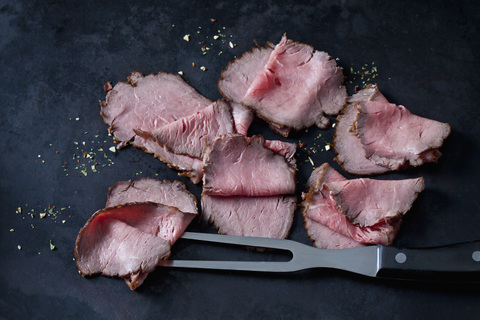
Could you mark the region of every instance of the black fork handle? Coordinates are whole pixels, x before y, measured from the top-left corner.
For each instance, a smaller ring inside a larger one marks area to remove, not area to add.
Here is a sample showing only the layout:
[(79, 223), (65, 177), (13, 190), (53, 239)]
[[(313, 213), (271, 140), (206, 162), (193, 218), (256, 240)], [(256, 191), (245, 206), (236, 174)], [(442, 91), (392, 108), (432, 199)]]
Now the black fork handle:
[(480, 282), (480, 241), (475, 241), (433, 248), (411, 249), (402, 249), (386, 246), (379, 246), (379, 266), (377, 276), (381, 278), (394, 278), (399, 279), (451, 281), (458, 282)]

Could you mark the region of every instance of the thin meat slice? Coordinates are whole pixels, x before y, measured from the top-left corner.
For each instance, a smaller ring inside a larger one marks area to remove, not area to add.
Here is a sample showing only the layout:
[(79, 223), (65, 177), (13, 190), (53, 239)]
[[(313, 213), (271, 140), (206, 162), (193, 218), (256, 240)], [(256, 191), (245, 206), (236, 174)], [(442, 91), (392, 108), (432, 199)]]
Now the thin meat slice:
[(345, 214), (354, 225), (362, 227), (374, 226), (383, 220), (388, 221), (397, 219), (411, 208), (413, 202), (417, 196), (424, 188), (424, 182), (422, 178), (399, 180), (378, 180), (361, 178), (344, 181), (329, 182), (324, 186), (329, 190), (330, 196), (335, 202), (336, 206)]
[(305, 216), (304, 221), (305, 228), (309, 237), (313, 243), (315, 247), (325, 249), (341, 249), (358, 247), (365, 246), (365, 244), (356, 241), (347, 236), (345, 236), (314, 220)]
[[(136, 136), (135, 139), (136, 146), (140, 148), (146, 152), (151, 153), (157, 158), (168, 165), (171, 168), (179, 171), (178, 175), (188, 177), (195, 184), (199, 183), (203, 178), (203, 174), (202, 170), (203, 166), (203, 160), (186, 155), (176, 154), (167, 150), (167, 148), (161, 146), (150, 136), (147, 134), (143, 136)], [(143, 147), (139, 147), (140, 144)]]
[(191, 214), (181, 212), (176, 208), (148, 202), (142, 203), (131, 203), (115, 207), (108, 208), (95, 212), (80, 231), (77, 238), (74, 253), (77, 266), (83, 276), (99, 274), (112, 277), (116, 276), (125, 278), (131, 289), (135, 289), (143, 282), (145, 275), (154, 270), (159, 261), (168, 257), (170, 253), (170, 246), (190, 221)]
[(162, 126), (192, 114), (210, 105), (212, 102), (198, 93), (178, 75), (160, 72), (156, 75), (151, 74), (144, 77), (140, 72), (133, 72), (128, 78), (128, 83), (120, 82), (107, 92), (106, 100), (101, 103), (101, 114), (106, 124), (110, 125), (109, 131), (115, 135), (116, 139), (125, 144), (135, 138), (134, 128), (146, 131), (151, 131)]
[(134, 146), (155, 155), (171, 167), (179, 169), (183, 168), (187, 171), (183, 174), (192, 177), (192, 181), (198, 181), (199, 172), (193, 166), (196, 162), (188, 158), (170, 155), (168, 150), (157, 147), (150, 139), (138, 136), (134, 130), (150, 132), (172, 122), (197, 112), (209, 105), (213, 102), (202, 96), (183, 80), (180, 76), (161, 72), (156, 75), (151, 74), (144, 77), (140, 72), (133, 72), (128, 78), (128, 82), (120, 82), (112, 88), (110, 84), (105, 86), (107, 93), (105, 101), (101, 102), (101, 114), (105, 122), (109, 127), (109, 132), (113, 134), (119, 143), (119, 148), (123, 147), (130, 143)]
[(360, 91), (349, 99), (349, 103), (343, 109), (337, 119), (337, 122), (335, 127), (334, 146), (336, 153), (335, 159), (342, 167), (346, 171), (353, 174), (366, 175), (381, 174), (390, 170), (386, 167), (379, 165), (366, 158), (363, 145), (358, 137), (354, 134), (353, 126), (358, 114), (357, 104), (369, 101), (377, 101), (388, 102), (375, 85), (369, 85), (367, 88)]
[(261, 136), (255, 136), (247, 141), (243, 135), (235, 134), (230, 134), (216, 140), (205, 154), (204, 161), (203, 194), (222, 196), (266, 196), (290, 194), (295, 194), (295, 169), (291, 167), (283, 156), (272, 151), (264, 146), (266, 140)]
[(447, 123), (443, 123), (414, 115), (404, 107), (389, 103), (387, 99), (383, 96), (375, 85), (370, 85), (353, 96), (338, 118), (335, 135), (335, 148), (337, 155), (336, 159), (348, 173), (362, 175), (383, 173), (389, 171), (393, 171), (413, 166), (419, 166), (427, 162), (436, 162), (441, 155), (439, 149), (450, 133), (450, 127)]
[(296, 144), (278, 140), (265, 140), (264, 146), (269, 149), (278, 154), (283, 156), (287, 162), (292, 168), (296, 170), (296, 159), (294, 156), (296, 152)]
[(308, 182), (309, 190), (303, 194), (303, 213), (305, 221), (309, 219), (317, 222), (359, 243), (380, 244), (388, 245), (392, 243), (399, 229), (402, 217), (411, 207), (418, 195), (424, 188), (424, 178), (398, 180), (346, 179), (326, 163), (314, 171)]
[(240, 104), (235, 102), (231, 102), (230, 104), (232, 108), (232, 114), (234, 121), (236, 133), (242, 134), (246, 136), (249, 128), (254, 119), (254, 113), (244, 106)]
[[(120, 181), (116, 183), (109, 189), (106, 207), (113, 207), (134, 202), (146, 202), (146, 201), (169, 206), (174, 207), (185, 213), (192, 213), (189, 215), (181, 215), (182, 220), (176, 222), (176, 235), (170, 239), (172, 244), (177, 240), (195, 217), (198, 212), (196, 197), (187, 190), (185, 185), (178, 181), (171, 182), (158, 180), (159, 179), (145, 177), (132, 182), (130, 181)], [(130, 288), (140, 286), (146, 278), (148, 273), (139, 272), (133, 273), (125, 279)]]
[(219, 233), (231, 235), (276, 238), (286, 238), (288, 235), (293, 222), (293, 218), (296, 205), (296, 196), (245, 197), (241, 196), (233, 196), (227, 197), (203, 195), (201, 200), (202, 204), (202, 210), (204, 218), (213, 224), (218, 229)]
[(145, 177), (134, 181), (120, 181), (116, 183), (109, 189), (106, 207), (112, 207), (132, 202), (143, 202), (147, 201), (174, 207), (185, 213), (198, 214), (196, 197), (186, 189), (186, 187), (181, 181), (163, 181), (153, 178)]
[[(313, 171), (307, 183), (308, 189), (308, 193), (302, 193), (302, 199), (304, 200), (302, 204), (303, 208), (302, 212), (304, 220), (304, 225), (308, 235), (316, 247), (324, 249), (340, 249), (364, 246), (364, 244), (354, 240), (350, 237), (342, 234), (315, 220), (309, 216), (309, 211), (314, 210), (336, 213), (335, 208), (331, 207), (325, 200), (322, 204), (323, 194), (318, 192), (325, 181), (333, 182), (346, 180), (341, 174), (334, 170), (329, 165), (325, 164)], [(320, 199), (320, 200), (316, 207), (312, 203), (315, 192), (320, 194), (314, 197)]]
[(347, 97), (346, 88), (342, 85), (343, 79), (342, 70), (330, 56), (325, 52), (316, 51), (309, 45), (293, 42), (284, 35), (280, 43), (276, 45), (263, 69), (257, 75), (240, 102), (255, 111), (257, 115), (271, 124), (272, 129), (287, 137), (291, 129), (300, 130), (316, 124), (319, 128), (326, 128), (329, 122), (325, 115), (337, 115), (346, 102)]
[(398, 106), (394, 104), (375, 101), (371, 101), (361, 104), (357, 107), (359, 111), (355, 124), (355, 132), (364, 147), (365, 157), (377, 164), (383, 166), (391, 170), (397, 170), (404, 167), (419, 166), (426, 162), (436, 161), (441, 155), (438, 150), (450, 133), (450, 127), (447, 123), (443, 123), (433, 120), (414, 115), (403, 106)]
[(240, 104), (248, 89), (259, 72), (263, 69), (267, 62), (274, 47), (270, 44), (264, 47), (253, 48), (251, 51), (246, 52), (240, 57), (229, 63), (226, 69), (222, 72), (222, 76), (218, 83), (218, 87), (223, 96), (232, 101)]
[(201, 160), (208, 145), (217, 137), (234, 132), (233, 120), (229, 104), (224, 101), (220, 100), (213, 103), (209, 106), (191, 115), (170, 123), (145, 134), (149, 135), (159, 144), (176, 154), (187, 155)]
[[(232, 107), (232, 115), (234, 120), (235, 126), (235, 131), (238, 133), (246, 136), (248, 142), (250, 138), (247, 137), (248, 129), (254, 118), (254, 113), (242, 105), (234, 102), (229, 103)], [(265, 140), (264, 146), (270, 149), (276, 153), (284, 156), (287, 161), (292, 167), (296, 168), (296, 160), (294, 156), (296, 151), (296, 144), (283, 141), (279, 140)]]

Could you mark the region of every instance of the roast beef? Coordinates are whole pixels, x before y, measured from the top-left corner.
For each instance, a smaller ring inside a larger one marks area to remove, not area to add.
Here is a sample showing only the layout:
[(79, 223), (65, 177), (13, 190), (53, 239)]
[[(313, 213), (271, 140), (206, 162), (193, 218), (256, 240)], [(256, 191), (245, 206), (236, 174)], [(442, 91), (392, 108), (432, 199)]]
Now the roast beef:
[(202, 206), (202, 210), (204, 218), (214, 224), (220, 233), (225, 234), (241, 236), (249, 236), (279, 238), (286, 238), (292, 225), (294, 213), (296, 206), (296, 196), (272, 196), (266, 197), (222, 196), (215, 196), (203, 195), (201, 200)]
[(349, 102), (341, 112), (337, 119), (337, 122), (335, 127), (334, 146), (336, 153), (336, 160), (342, 167), (346, 171), (353, 174), (366, 175), (380, 174), (389, 171), (387, 167), (381, 166), (366, 158), (363, 145), (360, 140), (355, 134), (353, 128), (358, 113), (357, 104), (369, 101), (377, 101), (388, 102), (380, 92), (376, 86), (371, 85), (366, 88), (353, 95), (349, 100)]
[(426, 162), (435, 162), (441, 155), (438, 149), (449, 134), (451, 129), (448, 124), (424, 118), (411, 114), (405, 107), (392, 104), (382, 95), (376, 86), (370, 85), (353, 96), (338, 118), (334, 140), (334, 144), (337, 155), (336, 159), (347, 172), (360, 175), (377, 174), (397, 170), (411, 166), (419, 166)]
[[(254, 117), (254, 113), (242, 105), (234, 102), (229, 103), (232, 107), (232, 113), (235, 125), (235, 131), (238, 133), (246, 136), (247, 141), (250, 141), (251, 138), (247, 137), (247, 133), (250, 125), (253, 121)], [(264, 146), (278, 154), (282, 155), (292, 167), (296, 168), (296, 160), (294, 156), (296, 151), (296, 144), (283, 141), (279, 140), (265, 140)]]
[(142, 132), (152, 137), (154, 141), (176, 154), (187, 155), (199, 159), (203, 158), (204, 153), (208, 145), (217, 137), (234, 132), (233, 121), (229, 104), (224, 101), (220, 100), (213, 103), (209, 106), (195, 113), (165, 125), (150, 132)]
[(163, 181), (153, 178), (144, 177), (134, 181), (120, 181), (116, 183), (109, 189), (106, 207), (112, 207), (133, 202), (145, 202), (147, 201), (174, 207), (185, 213), (198, 214), (196, 197), (186, 189), (186, 187), (181, 181)]
[(247, 136), (248, 130), (250, 126), (254, 119), (254, 113), (244, 106), (238, 103), (232, 101), (230, 104), (232, 108), (232, 115), (234, 120), (235, 128), (236, 132)]
[(340, 249), (358, 247), (366, 245), (356, 241), (355, 241), (349, 237), (337, 232), (322, 224), (305, 216), (304, 221), (305, 228), (309, 237), (312, 241), (315, 247), (325, 249)]
[[(409, 210), (420, 192), (424, 189), (424, 178), (398, 180), (346, 179), (326, 163), (314, 170), (308, 182), (308, 191), (302, 195), (303, 199), (303, 213), (305, 221), (313, 220), (357, 242), (364, 243), (391, 244), (395, 237), (400, 226), (402, 216)], [(312, 232), (307, 229), (308, 234)]]
[[(136, 143), (142, 144), (141, 149), (152, 154), (170, 167), (179, 171), (178, 176), (187, 176), (195, 184), (199, 183), (202, 180), (203, 174), (202, 170), (203, 166), (203, 160), (186, 155), (176, 154), (167, 150), (166, 147), (161, 146), (150, 137), (147, 133), (142, 136), (137, 135), (135, 138)], [(138, 131), (136, 132), (142, 133), (142, 131)]]
[(204, 161), (203, 194), (222, 196), (266, 196), (290, 194), (295, 194), (295, 169), (289, 165), (284, 156), (276, 153), (264, 146), (266, 140), (261, 136), (255, 136), (247, 141), (243, 135), (237, 134), (230, 134), (216, 140), (205, 154)]
[(242, 100), (257, 74), (264, 68), (274, 47), (269, 44), (265, 47), (254, 48), (250, 51), (243, 54), (243, 55), (232, 62), (230, 62), (226, 69), (222, 72), (222, 76), (218, 84), (219, 89), (223, 96), (232, 101), (240, 104)]
[(283, 156), (289, 165), (295, 170), (296, 170), (296, 160), (295, 156), (296, 150), (296, 145), (295, 143), (291, 143), (279, 140), (265, 140), (264, 147), (269, 149), (278, 154)]
[(109, 125), (109, 130), (119, 142), (120, 148), (129, 143), (147, 152), (155, 154), (160, 160), (165, 161), (172, 167), (186, 170), (185, 175), (192, 176), (193, 181), (199, 181), (199, 172), (194, 168), (187, 165), (196, 163), (195, 161), (174, 155), (169, 155), (166, 149), (161, 150), (145, 137), (138, 137), (134, 129), (150, 132), (172, 122), (197, 112), (211, 104), (212, 102), (198, 93), (178, 75), (165, 73), (153, 74), (145, 76), (138, 72), (133, 72), (128, 78), (129, 83), (121, 82), (113, 87), (106, 86), (107, 93), (106, 100), (101, 103), (101, 114), (105, 123)]
[(441, 154), (438, 150), (442, 145), (444, 140), (450, 133), (450, 127), (447, 123), (443, 123), (414, 115), (407, 110), (404, 106), (398, 106), (394, 104), (372, 101), (358, 105), (359, 112), (356, 119), (355, 128), (355, 132), (364, 147), (366, 157), (377, 164), (386, 167), (390, 170), (397, 170), (403, 167), (415, 166), (419, 166), (426, 162), (436, 161)]
[(108, 208), (95, 212), (80, 231), (75, 246), (75, 260), (80, 273), (84, 276), (99, 274), (112, 277), (116, 276), (125, 278), (127, 283), (132, 290), (136, 289), (143, 281), (146, 275), (154, 269), (160, 260), (165, 259), (169, 256), (171, 244), (179, 237), (190, 222), (192, 214), (181, 212), (176, 208), (150, 202), (124, 204), (120, 206)]
[(255, 111), (257, 115), (270, 123), (273, 129), (286, 137), (291, 129), (300, 130), (315, 124), (321, 128), (326, 128), (329, 122), (325, 115), (336, 115), (344, 105), (347, 97), (346, 88), (342, 86), (343, 78), (342, 69), (338, 67), (335, 61), (325, 52), (316, 51), (309, 45), (293, 42), (284, 35), (281, 41), (275, 47), (264, 66), (254, 79), (240, 102)]
[[(171, 245), (181, 236), (198, 212), (196, 198), (186, 188), (184, 184), (178, 181), (162, 181), (152, 178), (141, 178), (135, 181), (121, 181), (116, 183), (109, 189), (106, 209), (96, 212), (82, 230), (95, 230), (90, 232), (81, 231), (78, 238), (88, 245), (79, 246), (80, 240), (77, 240), (76, 253), (82, 253), (83, 260), (88, 262), (79, 264), (80, 272), (85, 275), (100, 273), (110, 276), (119, 276), (124, 278), (129, 287), (133, 290), (142, 284), (149, 272), (153, 270), (158, 260), (168, 256)], [(111, 248), (119, 248), (124, 254), (117, 258)], [(141, 247), (142, 240), (146, 245)], [(128, 254), (133, 258), (129, 260)], [(128, 252), (128, 246), (132, 251)]]

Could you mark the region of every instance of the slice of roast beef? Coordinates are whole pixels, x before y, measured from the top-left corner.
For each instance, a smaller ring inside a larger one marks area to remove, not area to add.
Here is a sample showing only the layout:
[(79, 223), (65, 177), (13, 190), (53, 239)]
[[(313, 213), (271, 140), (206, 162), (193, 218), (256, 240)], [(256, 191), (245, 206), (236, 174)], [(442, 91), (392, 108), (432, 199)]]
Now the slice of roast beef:
[(303, 199), (303, 214), (306, 221), (310, 219), (330, 228), (334, 231), (348, 237), (357, 242), (363, 243), (388, 245), (392, 243), (399, 229), (402, 217), (411, 207), (418, 195), (424, 188), (424, 178), (399, 180), (346, 179), (326, 163), (314, 170), (308, 182), (308, 191), (302, 195)]
[[(247, 137), (248, 128), (253, 121), (254, 117), (254, 113), (242, 105), (234, 102), (229, 103), (232, 107), (232, 115), (234, 120), (236, 132), (246, 136), (248, 142), (250, 138)], [(276, 153), (284, 156), (287, 161), (292, 167), (296, 168), (296, 160), (294, 156), (296, 151), (296, 144), (283, 141), (279, 140), (265, 140), (264, 146), (270, 149)]]
[(245, 197), (243, 196), (232, 196), (228, 197), (203, 195), (201, 200), (203, 215), (205, 219), (214, 224), (220, 233), (229, 235), (263, 237), (278, 238), (286, 238), (288, 235), (293, 222), (294, 213), (296, 206), (296, 196)]
[(176, 208), (150, 202), (124, 204), (120, 206), (108, 208), (95, 212), (80, 231), (77, 238), (74, 253), (77, 266), (83, 276), (99, 274), (112, 277), (118, 276), (126, 279), (128, 285), (133, 290), (139, 286), (149, 272), (153, 271), (159, 261), (168, 257), (170, 253), (170, 246), (183, 232), (190, 222), (192, 214), (181, 212)]
[[(157, 158), (168, 165), (171, 168), (179, 171), (178, 175), (189, 177), (191, 181), (195, 184), (199, 183), (202, 180), (203, 174), (202, 170), (203, 166), (203, 161), (199, 159), (186, 155), (176, 154), (167, 150), (166, 148), (161, 146), (151, 138), (148, 134), (144, 134), (144, 136), (135, 136), (134, 146), (138, 147), (146, 152), (151, 153)], [(142, 133), (140, 130), (136, 132)]]
[(240, 57), (229, 63), (226, 69), (222, 72), (222, 76), (218, 83), (218, 87), (223, 96), (232, 101), (237, 103), (241, 103), (242, 99), (258, 73), (264, 68), (274, 47), (268, 43), (267, 46), (254, 48), (250, 51), (246, 52)]
[(304, 216), (304, 222), (305, 228), (309, 237), (313, 243), (315, 247), (325, 249), (341, 249), (359, 247), (366, 245), (356, 241), (355, 241), (349, 237), (339, 233), (320, 223), (314, 220)]
[(109, 125), (109, 130), (120, 143), (118, 148), (125, 147), (128, 143), (149, 153), (155, 154), (161, 160), (168, 163), (171, 168), (186, 168), (184, 175), (191, 176), (193, 181), (198, 181), (199, 172), (187, 165), (195, 163), (191, 159), (170, 155), (166, 149), (160, 150), (148, 138), (136, 136), (134, 129), (150, 132), (167, 124), (197, 112), (211, 104), (212, 102), (198, 93), (178, 75), (165, 73), (153, 74), (145, 76), (138, 72), (133, 72), (128, 78), (128, 82), (120, 82), (112, 88), (111, 85), (104, 87), (107, 91), (106, 101), (100, 103), (101, 107), (101, 114), (105, 123)]
[(237, 134), (230, 134), (216, 140), (205, 154), (204, 161), (203, 194), (222, 196), (267, 196), (291, 194), (295, 194), (295, 169), (286, 161), (285, 157), (272, 151), (264, 146), (266, 140), (261, 136), (255, 136), (247, 141), (243, 135)]
[(364, 147), (365, 157), (377, 164), (386, 167), (390, 170), (397, 170), (406, 167), (419, 166), (426, 162), (436, 161), (441, 154), (438, 150), (450, 133), (450, 128), (448, 124), (414, 115), (404, 107), (389, 103), (374, 101), (368, 101), (357, 106), (359, 112), (355, 121), (354, 130)]
[(134, 181), (120, 181), (116, 183), (109, 189), (106, 207), (112, 207), (133, 202), (152, 202), (169, 206), (174, 207), (185, 213), (198, 214), (196, 197), (186, 189), (186, 187), (181, 181), (163, 181), (153, 178), (144, 177)]
[(140, 72), (133, 72), (128, 78), (128, 83), (120, 82), (107, 92), (106, 100), (101, 103), (101, 114), (106, 124), (110, 126), (109, 130), (118, 140), (125, 144), (136, 138), (133, 129), (139, 129), (145, 131), (151, 131), (164, 125), (192, 114), (210, 105), (212, 102), (198, 93), (178, 75), (161, 72), (156, 75), (151, 74), (144, 77)]
[(366, 158), (362, 143), (359, 138), (355, 135), (353, 126), (358, 114), (357, 104), (369, 101), (377, 101), (388, 102), (375, 85), (370, 85), (365, 89), (361, 90), (350, 98), (348, 103), (341, 112), (337, 119), (337, 122), (335, 127), (334, 146), (336, 153), (335, 159), (342, 167), (346, 171), (353, 174), (366, 175), (381, 174), (390, 170), (386, 167), (379, 165)]
[(435, 162), (442, 155), (438, 149), (451, 132), (448, 124), (428, 119), (411, 114), (405, 107), (392, 104), (382, 95), (376, 86), (372, 85), (354, 95), (338, 118), (335, 135), (335, 148), (337, 155), (336, 159), (348, 173), (364, 175), (383, 173), (413, 166), (419, 166), (426, 162)]
[(264, 147), (269, 149), (278, 154), (283, 156), (287, 162), (292, 168), (296, 170), (296, 159), (294, 156), (296, 152), (296, 144), (278, 140), (265, 140)]
[(230, 133), (234, 132), (233, 120), (229, 104), (224, 101), (220, 100), (213, 103), (207, 107), (191, 115), (170, 123), (152, 131), (144, 134), (150, 135), (159, 145), (176, 154), (187, 155), (197, 159), (202, 159), (208, 145), (218, 137)]
[[(116, 183), (109, 189), (106, 207), (113, 207), (134, 202), (146, 202), (146, 201), (169, 206), (174, 207), (185, 213), (191, 213), (191, 215), (184, 215), (184, 221), (176, 225), (177, 231), (176, 236), (171, 239), (172, 245), (184, 231), (194, 218), (198, 212), (196, 197), (187, 190), (185, 185), (178, 181), (171, 182), (169, 181), (161, 181), (157, 179), (144, 177), (133, 182), (129, 181), (120, 181)], [(125, 279), (130, 288), (140, 286), (146, 278), (149, 273), (138, 272), (131, 275)]]
[(272, 129), (287, 137), (290, 129), (300, 130), (315, 124), (321, 128), (326, 128), (329, 122), (325, 115), (336, 115), (344, 105), (347, 97), (346, 88), (342, 85), (343, 79), (342, 70), (330, 56), (325, 52), (316, 51), (309, 45), (293, 42), (284, 36), (271, 53), (264, 67), (255, 77), (240, 102), (255, 111), (257, 115), (271, 124)]
[(254, 113), (244, 106), (238, 103), (232, 101), (230, 104), (232, 108), (232, 115), (234, 120), (235, 128), (236, 132), (243, 135), (247, 136), (248, 130), (250, 126), (254, 119)]

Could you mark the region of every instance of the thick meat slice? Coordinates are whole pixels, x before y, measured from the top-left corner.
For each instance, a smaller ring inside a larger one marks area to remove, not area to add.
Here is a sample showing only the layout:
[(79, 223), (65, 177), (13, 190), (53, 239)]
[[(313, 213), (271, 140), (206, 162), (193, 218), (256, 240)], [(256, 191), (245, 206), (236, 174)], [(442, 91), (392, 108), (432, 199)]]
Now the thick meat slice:
[(296, 196), (247, 197), (239, 196), (224, 197), (204, 195), (202, 197), (202, 211), (205, 219), (211, 222), (220, 231), (218, 233), (241, 236), (248, 236), (278, 238), (286, 238), (292, 225), (294, 213), (296, 206)]
[(342, 86), (343, 78), (342, 69), (337, 66), (335, 61), (325, 52), (315, 51), (311, 46), (294, 42), (283, 36), (282, 40), (276, 45), (263, 69), (258, 73), (240, 102), (253, 109), (259, 117), (263, 118), (271, 124), (272, 129), (287, 137), (291, 128), (298, 130), (315, 125), (325, 129), (330, 121), (323, 114), (336, 115), (344, 105), (347, 97), (346, 88)]
[(145, 177), (132, 182), (130, 181), (120, 181), (116, 183), (109, 189), (106, 207), (112, 207), (133, 202), (152, 202), (169, 206), (174, 207), (185, 213), (198, 214), (196, 197), (187, 190), (185, 185), (179, 181), (162, 181), (157, 179)]
[(441, 155), (438, 149), (449, 134), (451, 129), (447, 123), (443, 123), (413, 115), (404, 107), (389, 103), (387, 99), (383, 96), (375, 85), (370, 85), (353, 96), (338, 118), (334, 142), (337, 155), (336, 159), (348, 173), (361, 175), (382, 173), (397, 170), (411, 166), (419, 166), (426, 162), (435, 162)]
[(170, 246), (181, 234), (191, 220), (191, 214), (181, 212), (176, 208), (157, 204), (150, 202), (143, 203), (131, 203), (120, 206), (108, 208), (98, 211), (91, 217), (80, 231), (76, 242), (74, 254), (78, 269), (83, 276), (98, 274), (112, 276), (124, 277), (132, 290), (139, 286), (147, 274), (154, 270), (159, 261), (168, 257), (170, 252)]
[(265, 47), (254, 48), (250, 51), (245, 53), (240, 57), (230, 63), (222, 73), (222, 78), (219, 80), (218, 87), (223, 96), (232, 101), (240, 104), (244, 96), (256, 76), (265, 66), (273, 49), (272, 45), (269, 44)]
[(145, 76), (138, 72), (133, 72), (128, 78), (129, 83), (121, 82), (114, 87), (106, 86), (107, 93), (106, 100), (100, 103), (101, 107), (101, 114), (105, 123), (109, 125), (109, 130), (120, 143), (120, 148), (129, 143), (149, 153), (155, 154), (160, 160), (165, 161), (172, 167), (180, 169), (184, 168), (187, 176), (192, 176), (193, 181), (198, 180), (199, 173), (188, 164), (194, 165), (194, 161), (173, 155), (169, 155), (167, 149), (161, 150), (144, 137), (139, 137), (135, 134), (134, 129), (150, 132), (167, 124), (197, 112), (211, 104), (212, 102), (198, 93), (178, 75), (165, 73), (153, 74)]
[(295, 194), (295, 169), (288, 164), (284, 156), (277, 154), (264, 146), (265, 141), (263, 137), (259, 136), (254, 136), (248, 143), (243, 135), (236, 134), (225, 136), (216, 140), (210, 149), (205, 153), (204, 161), (203, 194), (222, 196), (266, 196), (290, 194)]
[(160, 145), (177, 154), (187, 155), (196, 158), (202, 158), (207, 146), (217, 137), (234, 132), (233, 121), (229, 104), (224, 101), (220, 100), (213, 103), (209, 106), (191, 115), (165, 125), (148, 133)]
[(419, 166), (426, 162), (436, 161), (441, 154), (438, 150), (442, 145), (444, 140), (450, 133), (450, 127), (447, 123), (443, 123), (414, 115), (407, 110), (404, 106), (398, 106), (393, 104), (375, 101), (369, 101), (358, 106), (359, 112), (356, 119), (355, 126), (355, 132), (364, 147), (366, 157), (377, 164), (386, 167), (390, 170), (397, 170), (403, 167), (414, 166)]
[(308, 182), (309, 190), (303, 194), (303, 214), (306, 221), (310, 219), (326, 226), (336, 232), (348, 237), (357, 242), (366, 243), (391, 244), (398, 231), (402, 216), (408, 211), (420, 192), (425, 188), (423, 178), (402, 180), (398, 181), (388, 180), (357, 179), (347, 180), (326, 163), (314, 171)]
[(353, 126), (358, 114), (357, 104), (369, 101), (377, 101), (388, 102), (375, 85), (371, 85), (349, 98), (349, 102), (338, 117), (337, 122), (335, 127), (334, 146), (336, 153), (336, 161), (341, 164), (343, 169), (349, 173), (361, 175), (367, 175), (380, 174), (389, 171), (388, 168), (379, 165), (366, 158), (362, 143), (358, 137), (354, 134)]

